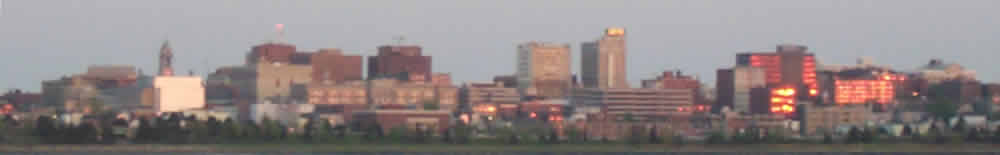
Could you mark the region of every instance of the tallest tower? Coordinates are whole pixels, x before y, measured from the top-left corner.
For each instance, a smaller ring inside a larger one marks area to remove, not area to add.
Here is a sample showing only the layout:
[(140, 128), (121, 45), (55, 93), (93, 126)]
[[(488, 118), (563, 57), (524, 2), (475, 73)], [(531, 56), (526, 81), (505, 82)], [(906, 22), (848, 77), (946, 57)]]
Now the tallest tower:
[(626, 55), (625, 32), (624, 28), (613, 27), (606, 29), (602, 37), (596, 41), (583, 43), (581, 49), (581, 59), (582, 79), (584, 87), (593, 88), (629, 88), (626, 77)]
[(173, 76), (172, 62), (173, 53), (172, 55), (172, 49), (169, 44), (169, 41), (164, 41), (161, 47), (159, 55), (159, 68), (158, 75), (161, 76)]

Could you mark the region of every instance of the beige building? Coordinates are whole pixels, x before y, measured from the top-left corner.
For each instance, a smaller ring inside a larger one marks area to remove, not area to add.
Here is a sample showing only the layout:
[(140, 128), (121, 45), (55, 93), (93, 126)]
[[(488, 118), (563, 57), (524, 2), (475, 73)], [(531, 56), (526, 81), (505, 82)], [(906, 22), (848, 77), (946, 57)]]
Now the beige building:
[(368, 98), (367, 85), (366, 81), (352, 81), (338, 84), (313, 84), (307, 85), (308, 94), (308, 104), (331, 105), (367, 105)]
[(453, 109), (457, 107), (458, 89), (453, 86), (447, 85), (435, 85), (430, 83), (414, 82), (405, 82), (393, 79), (380, 79), (378, 80), (369, 80), (368, 86), (369, 104), (378, 106), (385, 105), (412, 105), (418, 107), (423, 103), (429, 101), (435, 101), (439, 104), (441, 109)]
[(863, 126), (873, 114), (869, 107), (862, 105), (807, 105), (805, 107), (805, 122), (804, 122), (807, 135), (819, 135), (824, 130), (831, 132), (838, 128), (844, 128), (854, 126)]
[(568, 44), (564, 44), (537, 42), (529, 42), (518, 45), (517, 64), (517, 69), (516, 74), (518, 86), (518, 91), (523, 94), (530, 89), (537, 91), (538, 96), (557, 98), (562, 98), (568, 95), (571, 80), (570, 65), (571, 61), (570, 48)]
[(153, 86), (154, 109), (158, 112), (180, 112), (186, 110), (203, 108), (205, 105), (205, 90), (200, 77), (160, 76), (162, 77), (154, 77)]
[(605, 114), (620, 117), (626, 114), (631, 114), (637, 117), (636, 119), (652, 118), (665, 116), (685, 114), (689, 114), (694, 110), (694, 90), (690, 89), (657, 89), (635, 88), (608, 89), (590, 88), (581, 88), (579, 89), (574, 89), (571, 103), (578, 109), (575, 111), (590, 114)]
[(282, 64), (278, 63), (266, 64), (261, 63), (250, 66), (256, 72), (256, 76), (254, 79), (254, 90), (256, 98), (256, 103), (281, 102), (286, 102), (293, 98), (292, 89), (294, 85), (304, 85), (311, 82), (312, 65)]
[(473, 105), (484, 103), (503, 104), (515, 104), (520, 103), (521, 97), (515, 88), (506, 88), (502, 82), (468, 82), (462, 86), (460, 94), (461, 102), (467, 103)]
[(582, 67), (581, 76), (584, 88), (629, 88), (626, 76), (626, 52), (625, 33), (624, 28), (608, 28), (600, 39), (592, 42), (586, 42), (581, 45), (581, 69)]

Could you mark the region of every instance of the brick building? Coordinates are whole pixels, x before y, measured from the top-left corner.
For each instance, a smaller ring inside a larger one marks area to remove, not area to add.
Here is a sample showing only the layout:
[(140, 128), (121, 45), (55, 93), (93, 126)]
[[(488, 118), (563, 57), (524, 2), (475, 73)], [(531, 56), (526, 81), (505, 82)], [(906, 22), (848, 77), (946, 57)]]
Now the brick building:
[[(432, 60), (430, 56), (422, 56), (422, 47), (413, 45), (385, 45), (378, 47), (378, 54), (375, 56), (370, 56), (368, 59), (368, 75), (369, 79), (384, 77), (392, 77), (401, 80), (409, 81), (414, 80), (423, 81), (427, 81), (431, 80), (432, 66)], [(411, 79), (411, 75), (418, 75), (422, 77), (418, 79)]]
[(432, 111), (416, 110), (371, 110), (367, 111), (353, 112), (354, 119), (352, 124), (361, 129), (367, 129), (377, 124), (385, 134), (389, 134), (394, 128), (404, 128), (411, 131), (420, 128), (435, 131), (434, 134), (443, 134), (451, 125), (451, 112), (443, 110)]
[(312, 54), (311, 61), (313, 71), (312, 72), (312, 81), (326, 83), (336, 83), (346, 81), (359, 80), (363, 80), (362, 64), (362, 56), (352, 55), (346, 55), (339, 49), (322, 49), (314, 54)]

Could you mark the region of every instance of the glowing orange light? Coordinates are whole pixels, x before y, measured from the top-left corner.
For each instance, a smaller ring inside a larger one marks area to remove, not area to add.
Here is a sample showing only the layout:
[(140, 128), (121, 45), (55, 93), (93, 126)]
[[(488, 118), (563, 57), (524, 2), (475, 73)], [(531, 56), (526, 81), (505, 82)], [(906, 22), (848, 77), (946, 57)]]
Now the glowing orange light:
[(533, 112), (531, 113), (530, 114), (531, 119), (532, 118), (536, 118), (537, 116), (537, 114)]
[(814, 96), (818, 95), (818, 90), (814, 89), (810, 89), (809, 92), (810, 96)]
[(772, 107), (771, 110), (773, 112), (779, 112), (781, 109), (782, 108), (776, 107)]
[(496, 111), (496, 108), (491, 106), (489, 108), (488, 106), (486, 110), (489, 112), (491, 112), (491, 113)]
[(782, 99), (780, 98), (772, 98), (772, 102), (777, 103), (782, 102)]

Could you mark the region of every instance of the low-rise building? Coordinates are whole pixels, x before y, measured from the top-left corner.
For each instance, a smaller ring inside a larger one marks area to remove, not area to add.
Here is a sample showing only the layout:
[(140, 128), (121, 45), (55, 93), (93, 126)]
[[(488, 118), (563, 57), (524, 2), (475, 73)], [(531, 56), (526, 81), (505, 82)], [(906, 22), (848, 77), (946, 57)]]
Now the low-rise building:
[(449, 128), (451, 124), (451, 112), (443, 110), (433, 110), (429, 111), (423, 110), (372, 110), (368, 111), (355, 112), (353, 121), (358, 123), (360, 129), (367, 129), (371, 127), (381, 127), (381, 131), (387, 134), (395, 128), (403, 128), (413, 130), (420, 128), (426, 130), (432, 130), (436, 134), (441, 134)]
[(447, 85), (435, 85), (430, 83), (418, 82), (409, 82), (392, 79), (381, 79), (377, 80), (368, 80), (368, 87), (369, 104), (376, 106), (383, 107), (399, 106), (400, 105), (421, 107), (422, 103), (432, 102), (436, 102), (440, 108), (451, 111), (457, 108), (458, 93), (458, 89), (453, 86)]
[(804, 112), (804, 127), (806, 135), (818, 135), (825, 130), (831, 132), (839, 128), (848, 128), (854, 126), (864, 126), (872, 116), (873, 114), (870, 108), (864, 105), (805, 105)]
[[(627, 114), (633, 115), (635, 119), (649, 119), (677, 114), (684, 114), (699, 110), (694, 104), (694, 90), (690, 89), (657, 89), (635, 88), (607, 89), (582, 88), (574, 90), (571, 102), (578, 112), (589, 114), (607, 114), (616, 117), (620, 120)], [(705, 106), (701, 110), (707, 110)]]
[(304, 117), (304, 115), (313, 113), (316, 107), (312, 104), (269, 104), (263, 103), (261, 104), (251, 104), (250, 108), (250, 112), (251, 120), (260, 123), (265, 117), (271, 120), (276, 121), (290, 127), (296, 127), (300, 126), (304, 124), (307, 117)]
[(205, 89), (200, 77), (161, 76), (163, 77), (156, 77), (153, 82), (153, 87), (154, 109), (158, 112), (178, 112), (186, 110), (204, 108), (205, 104)]

